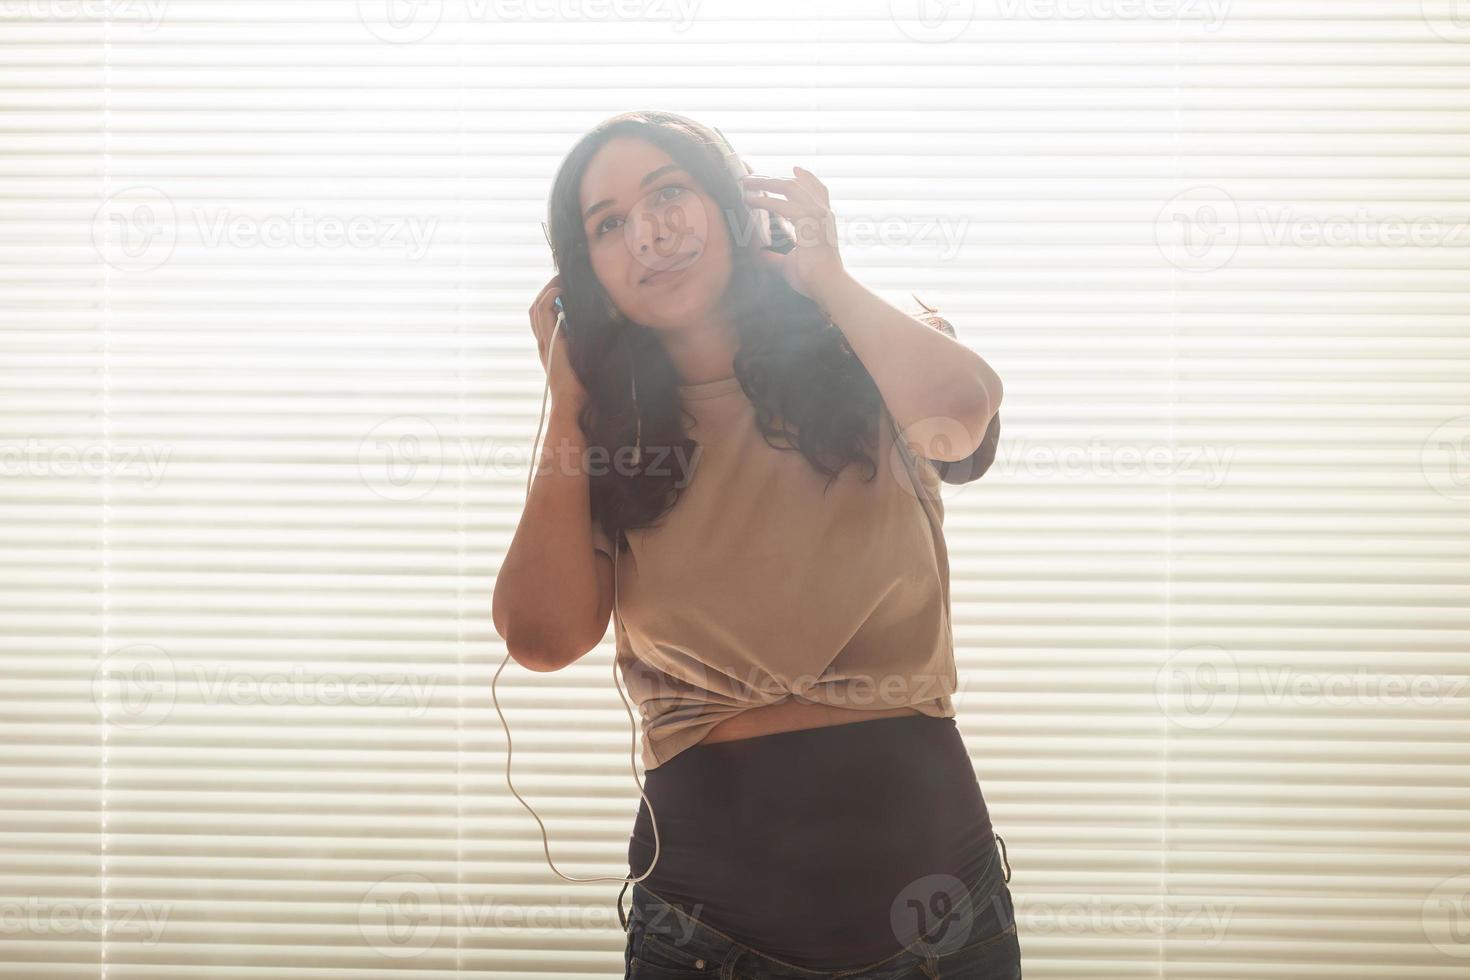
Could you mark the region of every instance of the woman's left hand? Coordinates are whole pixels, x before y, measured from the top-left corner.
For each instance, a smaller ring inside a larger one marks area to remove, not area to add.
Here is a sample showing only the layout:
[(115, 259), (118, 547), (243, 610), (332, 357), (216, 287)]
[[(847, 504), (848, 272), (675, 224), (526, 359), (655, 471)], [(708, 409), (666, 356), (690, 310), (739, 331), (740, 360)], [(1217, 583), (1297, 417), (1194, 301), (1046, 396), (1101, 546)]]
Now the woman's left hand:
[[(747, 174), (740, 178), (750, 207), (769, 210), (784, 220), (796, 245), (785, 255), (768, 249), (761, 252), (766, 261), (781, 272), (794, 290), (815, 301), (824, 288), (840, 279), (846, 273), (837, 246), (837, 229), (827, 187), (810, 171), (793, 166), (794, 178), (786, 178)], [(785, 197), (777, 197), (762, 191), (772, 191)]]

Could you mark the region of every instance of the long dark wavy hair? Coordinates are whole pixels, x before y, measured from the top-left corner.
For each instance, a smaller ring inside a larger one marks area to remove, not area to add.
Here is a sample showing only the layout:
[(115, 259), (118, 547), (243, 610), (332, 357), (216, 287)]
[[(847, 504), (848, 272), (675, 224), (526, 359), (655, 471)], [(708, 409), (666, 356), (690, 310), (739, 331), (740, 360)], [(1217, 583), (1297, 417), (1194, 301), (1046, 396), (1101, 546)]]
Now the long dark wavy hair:
[[(733, 371), (755, 409), (755, 419), (767, 443), (779, 449), (801, 452), (830, 485), (844, 467), (861, 459), (868, 468), (867, 480), (876, 476), (876, 431), (883, 402), (874, 381), (839, 330), (812, 301), (796, 291), (759, 257), (762, 246), (785, 252), (795, 245), (775, 215), (770, 215), (771, 247), (753, 233), (755, 214), (745, 202), (737, 177), (749, 171), (720, 132), (683, 116), (665, 111), (631, 111), (607, 119), (583, 136), (562, 160), (549, 195), (547, 233), (560, 277), (568, 359), (589, 397), (578, 419), (590, 450), (610, 465), (589, 468), (592, 516), (620, 549), (626, 544), (625, 529), (651, 526), (672, 507), (691, 478), (697, 443), (686, 433), (677, 372), (655, 330), (627, 319), (616, 309), (591, 267), (579, 196), (586, 164), (609, 139), (634, 136), (664, 149), (718, 204), (730, 235), (733, 269), (724, 301), (739, 336)], [(642, 440), (642, 466), (627, 466), (636, 440)]]

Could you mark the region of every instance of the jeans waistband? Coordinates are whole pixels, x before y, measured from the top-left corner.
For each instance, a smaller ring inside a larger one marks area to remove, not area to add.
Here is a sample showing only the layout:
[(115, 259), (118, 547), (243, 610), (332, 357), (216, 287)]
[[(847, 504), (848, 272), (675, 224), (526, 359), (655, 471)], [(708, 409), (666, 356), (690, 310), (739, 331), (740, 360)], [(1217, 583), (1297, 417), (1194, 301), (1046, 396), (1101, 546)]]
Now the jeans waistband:
[[(644, 930), (639, 942), (646, 943), (652, 934), (655, 943), (667, 944), (696, 969), (710, 968), (712, 977), (717, 976), (720, 966), (743, 955), (778, 964), (782, 970), (796, 977), (824, 980), (892, 965), (897, 966), (903, 957), (923, 958), (923, 944), (916, 950), (901, 951), (886, 959), (847, 970), (821, 970), (805, 968), (770, 956), (744, 944), (663, 899), (640, 882), (625, 881), (616, 903), (619, 920), (626, 934), (631, 924)], [(992, 857), (984, 880), (1003, 884), (989, 884), (983, 890), (994, 894), (975, 894), (975, 899), (995, 901), (993, 895), (1001, 893), (1012, 877), (1004, 840), (1000, 834), (992, 834), (998, 850)], [(629, 913), (624, 912), (622, 899), (630, 884), (634, 886)]]

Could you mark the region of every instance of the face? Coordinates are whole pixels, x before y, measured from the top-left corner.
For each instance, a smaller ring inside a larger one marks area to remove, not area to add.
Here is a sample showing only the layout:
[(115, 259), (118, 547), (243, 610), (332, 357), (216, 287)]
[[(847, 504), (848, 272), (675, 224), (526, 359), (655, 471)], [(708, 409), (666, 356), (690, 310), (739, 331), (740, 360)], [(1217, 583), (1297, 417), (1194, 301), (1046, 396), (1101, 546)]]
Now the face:
[(662, 149), (641, 139), (620, 136), (605, 143), (589, 162), (581, 182), (580, 201), (591, 266), (606, 293), (625, 317), (654, 329), (677, 330), (702, 322), (718, 309), (731, 276), (730, 239), (718, 205), (691, 176)]

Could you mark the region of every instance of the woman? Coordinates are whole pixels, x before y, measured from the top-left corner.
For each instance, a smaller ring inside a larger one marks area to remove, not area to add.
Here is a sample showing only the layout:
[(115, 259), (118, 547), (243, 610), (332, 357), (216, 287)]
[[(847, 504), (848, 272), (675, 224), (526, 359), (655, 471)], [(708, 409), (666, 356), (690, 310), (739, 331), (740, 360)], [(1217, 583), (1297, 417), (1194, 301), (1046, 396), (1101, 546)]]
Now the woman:
[[(558, 670), (598, 646), (615, 611), (616, 662), (642, 713), (645, 795), (629, 845), (632, 910), (625, 919), (627, 975), (653, 978), (1020, 977), (1013, 908), (984, 800), (954, 719), (955, 673), (939, 480), (975, 480), (993, 459), (1002, 386), (988, 363), (955, 340), (943, 318), (916, 319), (863, 288), (842, 267), (826, 186), (800, 167), (791, 179), (752, 175), (718, 132), (670, 112), (631, 112), (605, 121), (581, 139), (560, 166), (549, 201), (548, 233), (559, 271), (529, 311), (553, 398), (547, 440), (560, 464), (540, 470), (495, 587), (494, 621), (512, 656), (531, 670)], [(566, 317), (551, 344), (558, 298)], [(654, 868), (651, 808), (661, 848)]]

